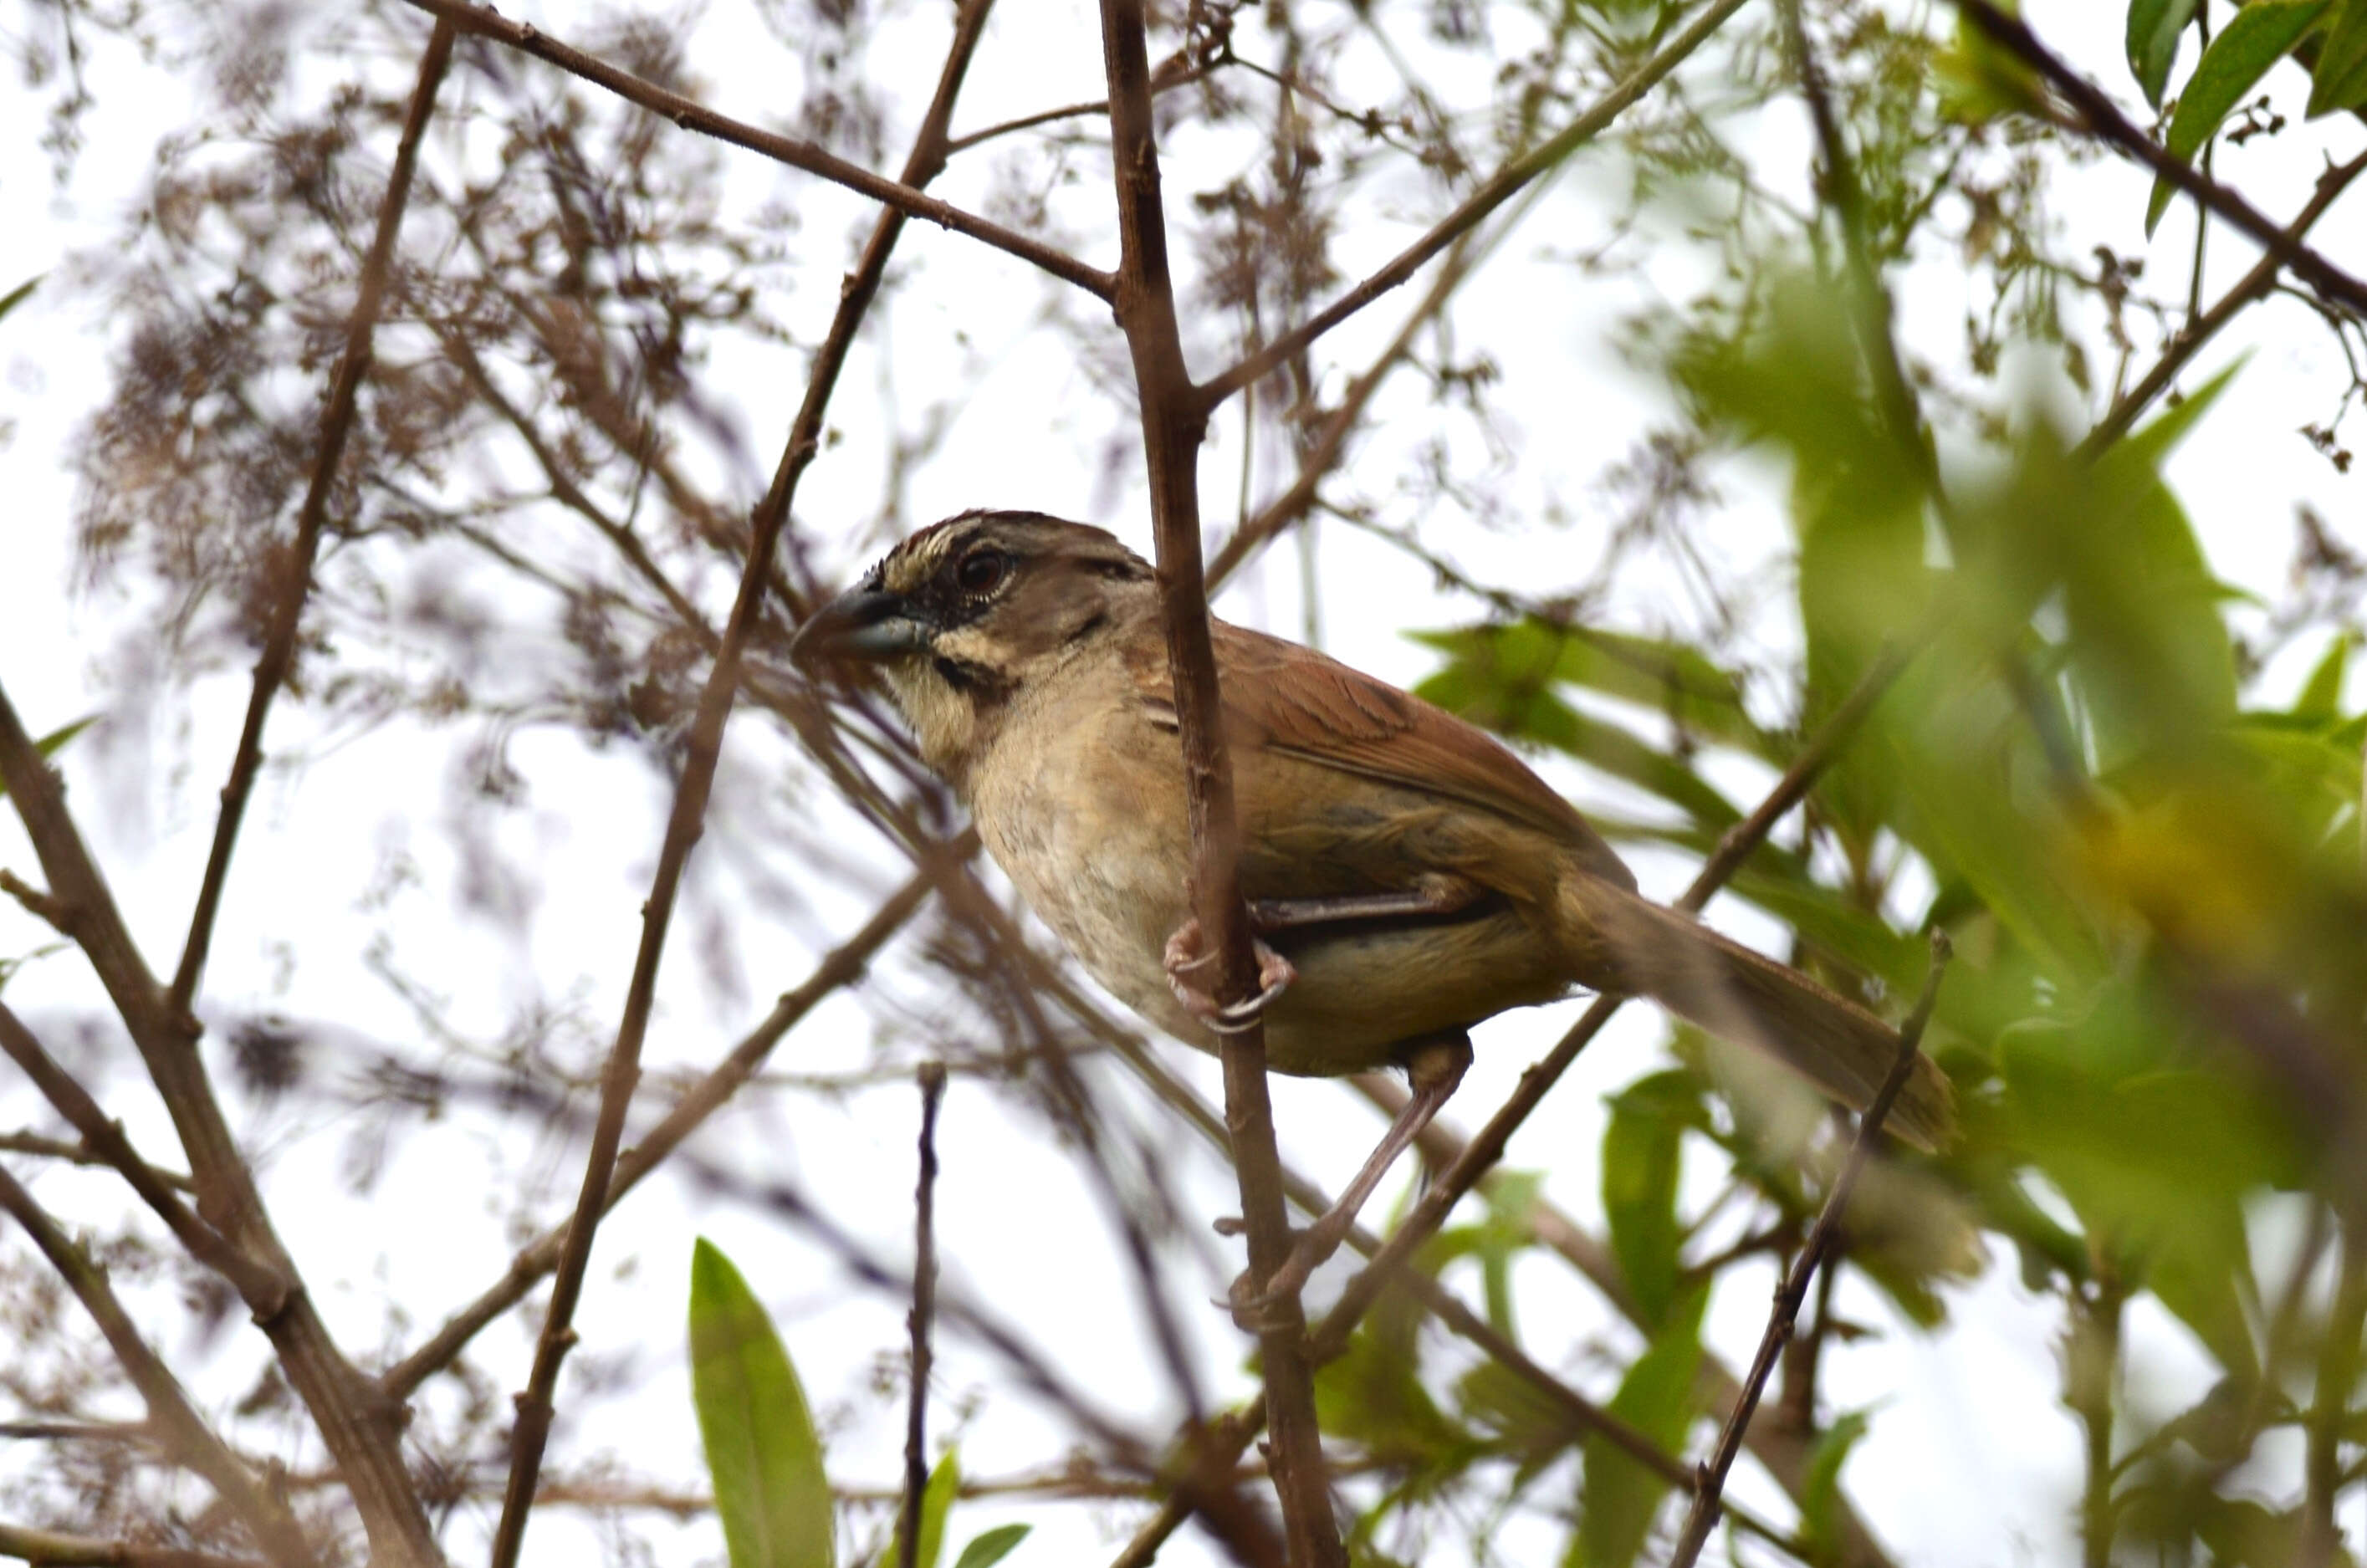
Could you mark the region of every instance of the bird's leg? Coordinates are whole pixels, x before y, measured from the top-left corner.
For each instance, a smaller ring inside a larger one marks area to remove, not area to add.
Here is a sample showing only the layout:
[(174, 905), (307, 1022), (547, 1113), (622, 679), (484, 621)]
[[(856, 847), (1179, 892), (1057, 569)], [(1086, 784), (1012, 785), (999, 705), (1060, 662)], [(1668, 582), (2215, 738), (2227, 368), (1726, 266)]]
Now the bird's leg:
[(1260, 995), (1230, 1006), (1217, 1002), (1189, 976), (1213, 962), (1217, 954), (1206, 948), (1202, 927), (1194, 916), (1178, 928), (1164, 945), (1163, 963), (1171, 989), (1184, 1008), (1216, 1033), (1240, 1033), (1257, 1021), (1267, 1009), (1297, 976), (1296, 968), (1282, 955), (1260, 939), (1252, 942), (1259, 965)]
[(1295, 1294), (1346, 1239), (1360, 1211), (1397, 1157), (1412, 1144), (1458, 1087), (1473, 1058), (1467, 1032), (1458, 1029), (1406, 1041), (1396, 1049), (1397, 1059), (1408, 1070), (1412, 1094), (1362, 1168), (1331, 1208), (1300, 1235), (1290, 1255), (1271, 1278), (1260, 1282), (1245, 1274), (1236, 1280), (1231, 1292), (1235, 1321), (1252, 1329), (1267, 1304)]

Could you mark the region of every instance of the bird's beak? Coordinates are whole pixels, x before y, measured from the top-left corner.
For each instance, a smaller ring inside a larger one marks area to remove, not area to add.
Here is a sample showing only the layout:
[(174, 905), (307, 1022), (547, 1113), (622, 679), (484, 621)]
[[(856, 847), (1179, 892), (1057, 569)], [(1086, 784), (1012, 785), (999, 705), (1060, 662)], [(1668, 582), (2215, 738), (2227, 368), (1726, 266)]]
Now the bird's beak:
[(905, 597), (892, 592), (857, 586), (813, 614), (798, 631), (788, 647), (791, 659), (802, 667), (843, 661), (879, 662), (931, 647), (936, 630)]

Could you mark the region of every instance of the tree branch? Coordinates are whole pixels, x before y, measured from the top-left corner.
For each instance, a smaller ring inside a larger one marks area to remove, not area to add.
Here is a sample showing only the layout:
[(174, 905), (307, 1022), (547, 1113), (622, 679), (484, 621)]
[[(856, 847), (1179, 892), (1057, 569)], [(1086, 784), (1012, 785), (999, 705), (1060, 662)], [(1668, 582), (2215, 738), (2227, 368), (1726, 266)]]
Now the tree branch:
[[(2241, 279), (2205, 311), (2191, 317), (2164, 348), (2160, 356), (2135, 386), (2126, 390), (2082, 440), (2074, 455), (2090, 460), (2125, 435), (2146, 409), (2172, 384), (2190, 361), (2239, 313), (2271, 292), (2285, 265), (2283, 260), (2271, 249)], [(2311, 198), (2282, 231), (2297, 244), (2367, 167), (2367, 152), (2346, 164), (2327, 168), (2318, 178)]]
[(415, 173), (418, 150), (450, 59), (456, 28), (440, 19), (431, 31), (357, 287), (343, 347), (324, 409), (312, 468), (289, 552), (277, 570), (281, 574), (230, 775), (221, 793), (221, 812), (179, 964), (165, 1004), (170, 1017), (188, 1013), (202, 975), (243, 816), (262, 761), (262, 737), (266, 716), (292, 665), (302, 609), (308, 596), (330, 495), (353, 424), (359, 389), (371, 366), (373, 343), (397, 239)]
[(145, 1404), (149, 1424), (175, 1461), (204, 1477), (277, 1568), (310, 1568), (315, 1560), (310, 1544), (285, 1503), (257, 1480), (197, 1413), (171, 1371), (143, 1340), (113, 1292), (104, 1270), (67, 1236), (5, 1168), (0, 1166), (0, 1210), (17, 1221), (82, 1303)]
[(531, 25), (509, 20), (493, 10), (458, 0), (407, 0), (411, 4), (473, 35), (490, 39), (542, 60), (668, 119), (684, 130), (707, 135), (822, 177), (879, 202), (900, 216), (923, 220), (979, 241), (1105, 300), (1114, 297), (1114, 277), (1056, 248), (922, 193), (909, 164), (903, 181), (890, 180), (838, 157), (806, 140), (780, 135), (728, 117), (565, 44)]
[(1540, 147), (1502, 168), (1461, 205), (1399, 255), (1322, 311), (1210, 380), (1197, 391), (1203, 416), (1233, 393), (1256, 381), (1373, 301), (1407, 281), (1421, 265), (1603, 130), (1717, 31), (1747, 0), (1715, 0), (1700, 17), (1577, 119)]
[(915, 1257), (911, 1309), (908, 1315), (911, 1361), (903, 1494), (900, 1501), (899, 1568), (919, 1568), (923, 1507), (929, 1474), (924, 1437), (932, 1359), (929, 1336), (934, 1308), (935, 1268), (934, 1187), (939, 1170), (934, 1141), (936, 1122), (946, 1084), (945, 1065), (932, 1061), (918, 1069), (923, 1110), (918, 1143), (919, 1172), (915, 1192)]
[[(768, 577), (798, 479), (818, 450), (821, 418), (854, 333), (874, 296), (905, 219), (893, 206), (876, 223), (856, 273), (844, 288), (771, 486), (752, 518), (752, 538), (735, 602), (701, 695), (644, 916), (642, 933), (617, 1038), (609, 1055), (582, 1189), (553, 1272), (552, 1294), (527, 1387), (518, 1399), (509, 1481), (491, 1556), (492, 1568), (515, 1568), (548, 1438), (558, 1371), (574, 1338), (572, 1325), (597, 1226), (605, 1212), (653, 1001), (657, 973), (685, 866), (699, 834), (748, 641), (761, 618)], [(949, 116), (983, 28), (991, 0), (968, 0), (957, 16), (953, 37), (934, 97), (906, 163), (904, 190), (928, 182), (942, 168)], [(568, 69), (598, 71), (618, 91), (636, 80), (566, 50)], [(537, 53), (557, 48), (533, 30), (492, 18), (491, 25), (515, 32), (514, 42)], [(481, 20), (490, 15), (461, 6), (454, 8)], [(706, 128), (677, 114), (677, 122)]]
[(2278, 262), (2323, 295), (2361, 316), (2367, 316), (2367, 285), (2337, 267), (2249, 204), (2241, 196), (2170, 154), (2123, 115), (2108, 96), (2044, 46), (2025, 24), (1986, 0), (1956, 0), (1958, 10), (1976, 28), (2047, 81), (2077, 117), (2081, 130), (2147, 168), (2263, 247)]
[(1931, 969), (1921, 995), (1900, 1031), (1897, 1055), (1890, 1072), (1864, 1114), (1815, 1224), (1780, 1289), (1758, 1349), (1712, 1456), (1698, 1471), (1693, 1503), (1670, 1568), (1693, 1568), (1720, 1514), (1723, 1487), (1783, 1346), (1790, 1336), (1816, 1270), (1834, 1242), (1841, 1216), (1886, 1116), (1914, 1068), (1920, 1039), (1931, 1015), (1951, 950), (1943, 931), (1933, 931)]
[(120, 1540), (108, 1540), (0, 1523), (0, 1555), (40, 1568), (255, 1568), (247, 1560), (205, 1551)]
[[(1190, 886), (1202, 940), (1215, 959), (1213, 993), (1221, 1000), (1251, 998), (1259, 989), (1246, 909), (1238, 883), (1238, 833), (1199, 545), (1196, 462), (1210, 404), (1193, 387), (1184, 358), (1169, 265), (1142, 0), (1100, 0), (1121, 254), (1116, 308), (1129, 347), (1138, 390), (1151, 502), (1167, 656), (1174, 688), (1192, 851)], [(1316, 1421), (1311, 1368), (1303, 1345), (1303, 1314), (1295, 1295), (1266, 1309), (1259, 1336), (1274, 1436), (1271, 1462), (1284, 1515), (1288, 1561), (1297, 1568), (1345, 1568)], [(1292, 1247), (1267, 1082), (1263, 1029), (1253, 1023), (1220, 1045), (1229, 1130), (1239, 1179), (1251, 1280), (1263, 1281), (1282, 1266)]]
[(0, 1047), (82, 1137), (85, 1148), (119, 1174), (195, 1258), (221, 1275), (257, 1310), (275, 1314), (290, 1288), (288, 1279), (241, 1252), (187, 1206), (159, 1173), (134, 1150), (119, 1122), (109, 1120), (85, 1089), (53, 1059), (11, 1010), (0, 1002)]
[[(1319, 1365), (1345, 1353), (1356, 1325), (1461, 1199), (1501, 1160), (1511, 1137), (1622, 1005), (1625, 998), (1599, 997), (1542, 1061), (1525, 1070), (1515, 1090), (1436, 1178), (1363, 1270), (1353, 1277), (1309, 1339), (1309, 1358)], [(1815, 732), (1757, 809), (1728, 830), (1675, 907), (1698, 912), (1805, 795), (1898, 674), (1904, 660), (1887, 651), (1872, 663), (1854, 689)], [(1177, 1498), (1143, 1528), (1113, 1568), (1150, 1562), (1158, 1543), (1189, 1515), (1189, 1499)], [(1247, 1444), (1260, 1424), (1254, 1410), (1248, 1416), (1236, 1415), (1212, 1427), (1207, 1441)]]
[[(780, 998), (775, 1009), (691, 1089), (634, 1145), (619, 1155), (605, 1203), (611, 1210), (754, 1075), (774, 1048), (824, 998), (855, 980), (929, 894), (933, 883), (924, 875), (915, 875), (888, 899), (863, 928), (827, 955), (805, 981)], [(391, 1397), (404, 1399), (429, 1377), (449, 1365), (477, 1333), (515, 1304), (557, 1266), (568, 1231), (564, 1224), (549, 1230), (516, 1255), (504, 1277), (450, 1319), (428, 1340), (380, 1374), (379, 1382)]]

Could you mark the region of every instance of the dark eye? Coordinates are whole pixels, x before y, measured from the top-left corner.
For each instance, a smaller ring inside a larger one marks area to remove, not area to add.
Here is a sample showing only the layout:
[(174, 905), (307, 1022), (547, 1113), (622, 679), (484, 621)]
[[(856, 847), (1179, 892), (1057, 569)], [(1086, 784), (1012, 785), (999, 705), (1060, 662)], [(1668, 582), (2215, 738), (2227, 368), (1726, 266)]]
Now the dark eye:
[(990, 592), (1002, 584), (1008, 573), (1010, 566), (1009, 558), (997, 550), (983, 549), (972, 553), (960, 561), (956, 573), (958, 585), (967, 594), (980, 595)]

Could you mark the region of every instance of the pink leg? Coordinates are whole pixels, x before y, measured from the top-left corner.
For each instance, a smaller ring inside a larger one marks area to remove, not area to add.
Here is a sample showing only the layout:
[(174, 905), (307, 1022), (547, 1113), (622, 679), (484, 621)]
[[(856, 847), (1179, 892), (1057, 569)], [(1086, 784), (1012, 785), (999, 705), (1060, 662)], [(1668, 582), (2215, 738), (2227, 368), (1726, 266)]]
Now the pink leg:
[(1239, 1033), (1251, 1027), (1297, 977), (1296, 967), (1262, 940), (1254, 940), (1254, 952), (1259, 963), (1260, 996), (1231, 1005), (1220, 1004), (1188, 976), (1212, 963), (1217, 954), (1205, 950), (1203, 934), (1197, 918), (1190, 918), (1168, 939), (1162, 958), (1172, 991), (1185, 1010), (1217, 1033)]
[(1358, 1213), (1397, 1157), (1415, 1141), (1459, 1085), (1473, 1057), (1467, 1034), (1460, 1030), (1406, 1043), (1398, 1053), (1410, 1076), (1413, 1093), (1366, 1162), (1330, 1210), (1301, 1234), (1290, 1255), (1272, 1278), (1255, 1286), (1245, 1273), (1233, 1287), (1234, 1316), (1245, 1327), (1252, 1327), (1265, 1305), (1296, 1294), (1349, 1236)]

